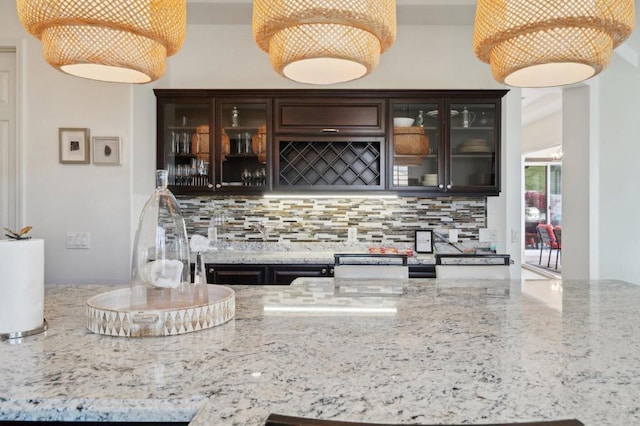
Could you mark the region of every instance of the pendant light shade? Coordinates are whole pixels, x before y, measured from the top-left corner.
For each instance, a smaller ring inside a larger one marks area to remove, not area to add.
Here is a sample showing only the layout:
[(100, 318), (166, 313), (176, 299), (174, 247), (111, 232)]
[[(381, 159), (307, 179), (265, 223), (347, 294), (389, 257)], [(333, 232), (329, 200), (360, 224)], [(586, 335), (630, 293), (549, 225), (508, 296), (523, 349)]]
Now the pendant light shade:
[(385, 52), (395, 41), (396, 33), (396, 9), (395, 0), (253, 0), (253, 35), (258, 46), (269, 54), (272, 66), (276, 72), (294, 81), (313, 84), (332, 84), (358, 79), (368, 74), (377, 66), (381, 53)]
[(186, 0), (17, 0), (18, 16), (25, 29), (41, 41), (44, 58), (51, 66), (71, 75), (103, 81), (133, 83), (146, 83), (160, 78), (165, 73), (165, 59), (180, 50), (184, 40), (186, 29)]
[(498, 82), (517, 87), (544, 87), (571, 84), (587, 79), (598, 74), (607, 67), (614, 49), (630, 36), (635, 23), (634, 0), (477, 0), (473, 42), (474, 52), (479, 59), (490, 64), (493, 75)]

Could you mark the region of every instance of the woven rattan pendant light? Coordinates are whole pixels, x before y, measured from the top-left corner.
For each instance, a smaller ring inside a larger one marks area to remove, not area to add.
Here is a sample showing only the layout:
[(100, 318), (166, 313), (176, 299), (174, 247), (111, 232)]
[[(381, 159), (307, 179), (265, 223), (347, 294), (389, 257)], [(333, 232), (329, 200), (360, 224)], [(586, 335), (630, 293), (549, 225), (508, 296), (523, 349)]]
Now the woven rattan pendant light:
[(396, 9), (395, 0), (253, 0), (253, 35), (258, 46), (269, 54), (272, 66), (277, 72), (294, 81), (313, 84), (330, 84), (348, 81), (360, 78), (368, 74), (377, 66), (381, 53), (385, 52), (395, 41), (396, 33)]
[(186, 0), (17, 0), (18, 17), (27, 31), (42, 41), (43, 56), (49, 64), (66, 73), (86, 78), (112, 82), (145, 83), (158, 79), (164, 74), (166, 58), (176, 53), (182, 46), (186, 30)]
[(631, 35), (635, 21), (634, 0), (477, 0), (473, 43), (475, 54), (483, 61), (490, 64), (493, 75), (498, 82), (517, 87), (543, 87), (564, 85), (578, 82), (599, 74), (609, 63), (613, 49)]

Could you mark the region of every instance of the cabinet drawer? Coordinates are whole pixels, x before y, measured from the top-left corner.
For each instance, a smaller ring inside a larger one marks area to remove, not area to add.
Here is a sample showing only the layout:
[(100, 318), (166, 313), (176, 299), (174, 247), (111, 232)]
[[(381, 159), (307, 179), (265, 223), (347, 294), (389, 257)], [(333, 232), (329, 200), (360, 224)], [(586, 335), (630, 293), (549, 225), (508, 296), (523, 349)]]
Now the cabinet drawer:
[(206, 265), (207, 282), (215, 284), (237, 284), (260, 285), (266, 283), (267, 271), (267, 266), (263, 265)]
[(326, 265), (322, 264), (312, 265), (305, 264), (307, 265), (282, 265), (284, 266), (276, 265), (270, 267), (271, 271), (270, 283), (274, 284), (289, 285), (295, 279), (301, 277), (333, 277), (333, 265)]
[(275, 133), (340, 133), (381, 134), (385, 132), (385, 115), (384, 100), (380, 99), (315, 98), (299, 99), (280, 98), (276, 100), (275, 124), (274, 129)]

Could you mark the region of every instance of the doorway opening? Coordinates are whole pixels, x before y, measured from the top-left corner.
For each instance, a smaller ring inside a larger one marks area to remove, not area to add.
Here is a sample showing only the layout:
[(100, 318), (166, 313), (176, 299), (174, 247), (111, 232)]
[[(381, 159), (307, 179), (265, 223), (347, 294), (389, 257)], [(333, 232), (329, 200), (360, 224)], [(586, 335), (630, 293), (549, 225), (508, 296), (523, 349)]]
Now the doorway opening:
[(16, 99), (16, 49), (12, 47), (4, 47), (0, 46), (0, 226), (15, 230), (19, 227), (20, 217), (19, 202), (20, 198), (19, 159), (19, 146), (17, 142), (16, 121), (17, 114)]
[(546, 161), (535, 160), (531, 161), (525, 160), (523, 173), (524, 179), (524, 214), (523, 227), (525, 234), (524, 243), (525, 263), (531, 266), (545, 269), (555, 274), (561, 275), (562, 268), (561, 255), (562, 215), (562, 166), (561, 159), (553, 158)]

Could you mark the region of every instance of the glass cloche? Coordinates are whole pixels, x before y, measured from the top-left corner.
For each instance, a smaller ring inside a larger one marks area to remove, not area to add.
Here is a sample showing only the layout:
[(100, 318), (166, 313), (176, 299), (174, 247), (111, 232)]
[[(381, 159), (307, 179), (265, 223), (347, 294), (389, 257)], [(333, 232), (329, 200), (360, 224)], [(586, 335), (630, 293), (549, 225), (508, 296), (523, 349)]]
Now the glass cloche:
[(197, 297), (199, 293), (190, 282), (189, 246), (185, 224), (175, 197), (167, 188), (168, 180), (168, 170), (156, 171), (157, 187), (143, 208), (139, 221), (133, 249), (131, 280), (131, 307), (135, 309), (171, 309), (191, 306), (198, 303)]

